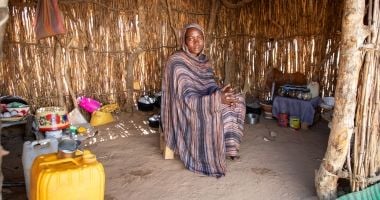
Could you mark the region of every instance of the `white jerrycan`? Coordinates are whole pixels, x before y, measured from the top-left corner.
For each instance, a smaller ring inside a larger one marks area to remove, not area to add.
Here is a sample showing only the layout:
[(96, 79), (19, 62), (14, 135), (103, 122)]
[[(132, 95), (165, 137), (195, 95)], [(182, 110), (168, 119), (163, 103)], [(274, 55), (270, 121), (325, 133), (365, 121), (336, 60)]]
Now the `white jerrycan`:
[(49, 139), (45, 139), (33, 141), (26, 141), (23, 146), (22, 161), (24, 171), (25, 183), (27, 195), (28, 198), (29, 196), (31, 167), (35, 158), (40, 155), (44, 154), (53, 153), (58, 151), (58, 140), (55, 138), (47, 138)]

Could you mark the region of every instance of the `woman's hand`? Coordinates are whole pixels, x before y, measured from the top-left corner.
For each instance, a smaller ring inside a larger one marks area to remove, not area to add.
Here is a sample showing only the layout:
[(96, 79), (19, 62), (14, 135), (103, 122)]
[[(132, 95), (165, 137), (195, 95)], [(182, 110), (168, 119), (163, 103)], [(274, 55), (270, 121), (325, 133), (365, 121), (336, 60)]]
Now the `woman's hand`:
[(232, 89), (230, 84), (228, 84), (224, 86), (221, 90), (223, 92), (232, 92)]
[(235, 93), (234, 89), (231, 88), (230, 84), (229, 84), (225, 86), (221, 89), (221, 99), (222, 103), (231, 106), (235, 106), (235, 105), (238, 101), (238, 100)]

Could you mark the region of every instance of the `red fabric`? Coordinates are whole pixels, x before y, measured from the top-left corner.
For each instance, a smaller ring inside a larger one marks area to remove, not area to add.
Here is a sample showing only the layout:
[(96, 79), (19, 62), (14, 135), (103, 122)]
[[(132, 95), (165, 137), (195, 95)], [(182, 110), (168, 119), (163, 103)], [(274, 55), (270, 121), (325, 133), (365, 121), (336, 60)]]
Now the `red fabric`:
[(64, 34), (66, 31), (64, 25), (63, 17), (59, 9), (58, 4), (58, 0), (38, 0), (37, 7), (37, 13), (36, 28), (36, 37), (37, 39), (41, 39), (45, 37), (52, 36), (60, 34)]

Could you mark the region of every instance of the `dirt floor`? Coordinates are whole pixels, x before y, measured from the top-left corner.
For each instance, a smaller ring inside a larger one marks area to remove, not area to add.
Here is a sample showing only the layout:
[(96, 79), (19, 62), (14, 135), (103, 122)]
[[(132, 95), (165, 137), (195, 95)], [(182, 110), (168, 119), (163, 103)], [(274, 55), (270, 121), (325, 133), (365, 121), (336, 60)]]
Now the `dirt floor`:
[[(119, 114), (115, 116), (116, 122), (96, 128), (98, 133), (84, 142), (85, 148), (92, 151), (105, 168), (106, 179), (105, 200), (124, 200), (128, 199), (149, 200), (176, 200), (180, 199), (193, 200), (230, 199), (249, 200), (253, 199), (276, 200), (316, 199), (314, 185), (314, 172), (319, 166), (327, 145), (329, 130), (326, 122), (321, 120), (307, 130), (296, 130), (277, 126), (276, 121), (260, 118), (260, 123), (253, 125), (245, 124), (245, 134), (241, 147), (241, 159), (233, 161), (227, 160), (228, 170), (226, 176), (221, 178), (205, 177), (186, 170), (179, 159), (169, 160), (164, 160), (160, 151), (158, 130), (148, 126), (147, 118), (155, 112), (136, 112), (128, 114)], [(5, 149), (10, 150), (11, 154), (3, 157), (2, 168), (4, 175), (3, 199), (25, 199), (25, 193), (22, 164), (21, 162), (24, 126), (3, 128), (1, 142)]]

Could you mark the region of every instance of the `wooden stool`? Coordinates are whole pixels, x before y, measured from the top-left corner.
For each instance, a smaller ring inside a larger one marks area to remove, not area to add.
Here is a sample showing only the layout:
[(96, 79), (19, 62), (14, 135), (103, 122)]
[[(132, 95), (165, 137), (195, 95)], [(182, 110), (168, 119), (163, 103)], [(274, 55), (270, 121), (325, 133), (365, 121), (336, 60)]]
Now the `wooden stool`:
[(174, 153), (172, 149), (171, 149), (166, 145), (164, 133), (163, 133), (161, 125), (159, 127), (159, 133), (160, 145), (160, 149), (163, 153), (163, 156), (165, 160), (170, 159), (174, 159)]

